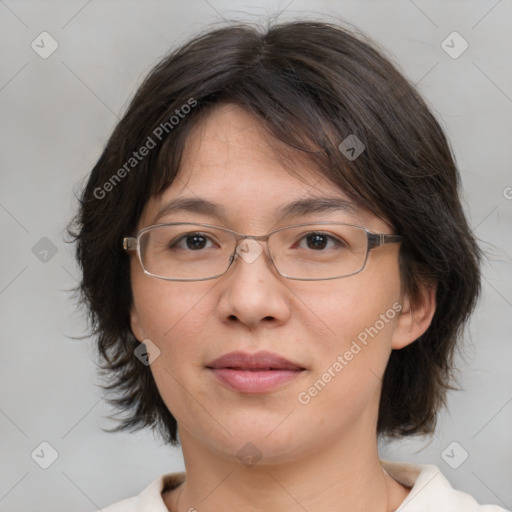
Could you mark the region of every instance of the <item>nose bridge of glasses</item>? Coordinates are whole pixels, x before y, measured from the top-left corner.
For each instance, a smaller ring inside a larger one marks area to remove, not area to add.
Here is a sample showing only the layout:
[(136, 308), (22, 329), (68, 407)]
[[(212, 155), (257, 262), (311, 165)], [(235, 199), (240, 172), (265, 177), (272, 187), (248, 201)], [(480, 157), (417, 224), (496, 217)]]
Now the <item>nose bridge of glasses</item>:
[(266, 241), (268, 240), (272, 233), (271, 233), (264, 235), (251, 235), (240, 233), (233, 231), (232, 232), (236, 240), (237, 244), (238, 245), (240, 241), (244, 240), (251, 239), (258, 241)]

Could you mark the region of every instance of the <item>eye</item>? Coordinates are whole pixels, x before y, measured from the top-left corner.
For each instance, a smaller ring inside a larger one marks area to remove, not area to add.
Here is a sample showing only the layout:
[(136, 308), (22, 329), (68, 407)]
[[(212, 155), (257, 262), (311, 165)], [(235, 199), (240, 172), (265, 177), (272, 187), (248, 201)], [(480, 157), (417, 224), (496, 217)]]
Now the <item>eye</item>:
[[(174, 248), (197, 251), (197, 250), (204, 249), (206, 244), (213, 241), (206, 235), (202, 233), (196, 232), (192, 232), (181, 236), (169, 242), (169, 248), (174, 249)], [(183, 242), (185, 245), (184, 247)]]
[[(336, 247), (343, 248), (347, 247), (347, 244), (342, 240), (338, 238), (323, 232), (311, 232), (304, 236), (301, 240), (306, 240), (307, 248), (317, 251), (321, 251), (326, 248), (332, 248)], [(331, 246), (327, 247), (330, 240), (332, 242)]]

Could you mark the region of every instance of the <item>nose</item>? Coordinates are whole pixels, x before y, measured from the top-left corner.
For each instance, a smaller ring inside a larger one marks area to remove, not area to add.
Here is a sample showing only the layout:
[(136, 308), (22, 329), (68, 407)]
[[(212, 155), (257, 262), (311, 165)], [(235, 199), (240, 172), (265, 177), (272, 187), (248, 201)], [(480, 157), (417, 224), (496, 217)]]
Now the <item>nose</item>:
[(291, 317), (290, 291), (284, 282), (284, 278), (278, 274), (269, 256), (267, 244), (248, 238), (239, 242), (234, 256), (234, 260), (227, 272), (222, 278), (223, 282), (219, 284), (221, 291), (218, 304), (218, 311), (221, 321), (231, 323), (238, 322), (245, 325), (251, 330), (255, 329), (259, 324), (267, 327), (282, 325)]

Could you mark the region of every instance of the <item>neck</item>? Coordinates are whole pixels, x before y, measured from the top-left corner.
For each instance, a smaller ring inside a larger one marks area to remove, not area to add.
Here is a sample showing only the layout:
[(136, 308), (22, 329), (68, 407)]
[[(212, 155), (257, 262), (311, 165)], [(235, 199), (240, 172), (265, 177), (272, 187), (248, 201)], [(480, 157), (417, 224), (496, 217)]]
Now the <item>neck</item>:
[(383, 469), (379, 458), (375, 436), (371, 439), (361, 433), (333, 443), (325, 442), (323, 448), (286, 462), (272, 463), (259, 462), (251, 467), (219, 457), (193, 443), (189, 443), (185, 434), (182, 441), (187, 476), (184, 484), (163, 499), (171, 512), (197, 511), (206, 512), (217, 512), (226, 508), (226, 503), (233, 510), (263, 510), (267, 512), (298, 511), (318, 512), (327, 510), (339, 512), (360, 512), (370, 510), (377, 512), (390, 512), (398, 508), (409, 492), (389, 476)]

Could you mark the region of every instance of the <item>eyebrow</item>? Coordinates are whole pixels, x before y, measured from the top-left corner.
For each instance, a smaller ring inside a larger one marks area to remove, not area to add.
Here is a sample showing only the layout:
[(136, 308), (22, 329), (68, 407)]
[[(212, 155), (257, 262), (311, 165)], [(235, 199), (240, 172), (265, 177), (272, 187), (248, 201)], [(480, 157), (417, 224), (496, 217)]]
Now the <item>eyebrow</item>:
[[(353, 203), (338, 197), (316, 197), (300, 199), (276, 208), (273, 213), (277, 217), (285, 218), (292, 216), (299, 216), (314, 213), (332, 213), (341, 211), (349, 214), (356, 215), (360, 213), (360, 209), (356, 207)], [(181, 197), (173, 199), (167, 203), (158, 211), (154, 222), (156, 223), (163, 217), (171, 213), (182, 212), (189, 212), (212, 216), (218, 218), (226, 218), (226, 211), (224, 207), (218, 204), (205, 199), (190, 197)]]

